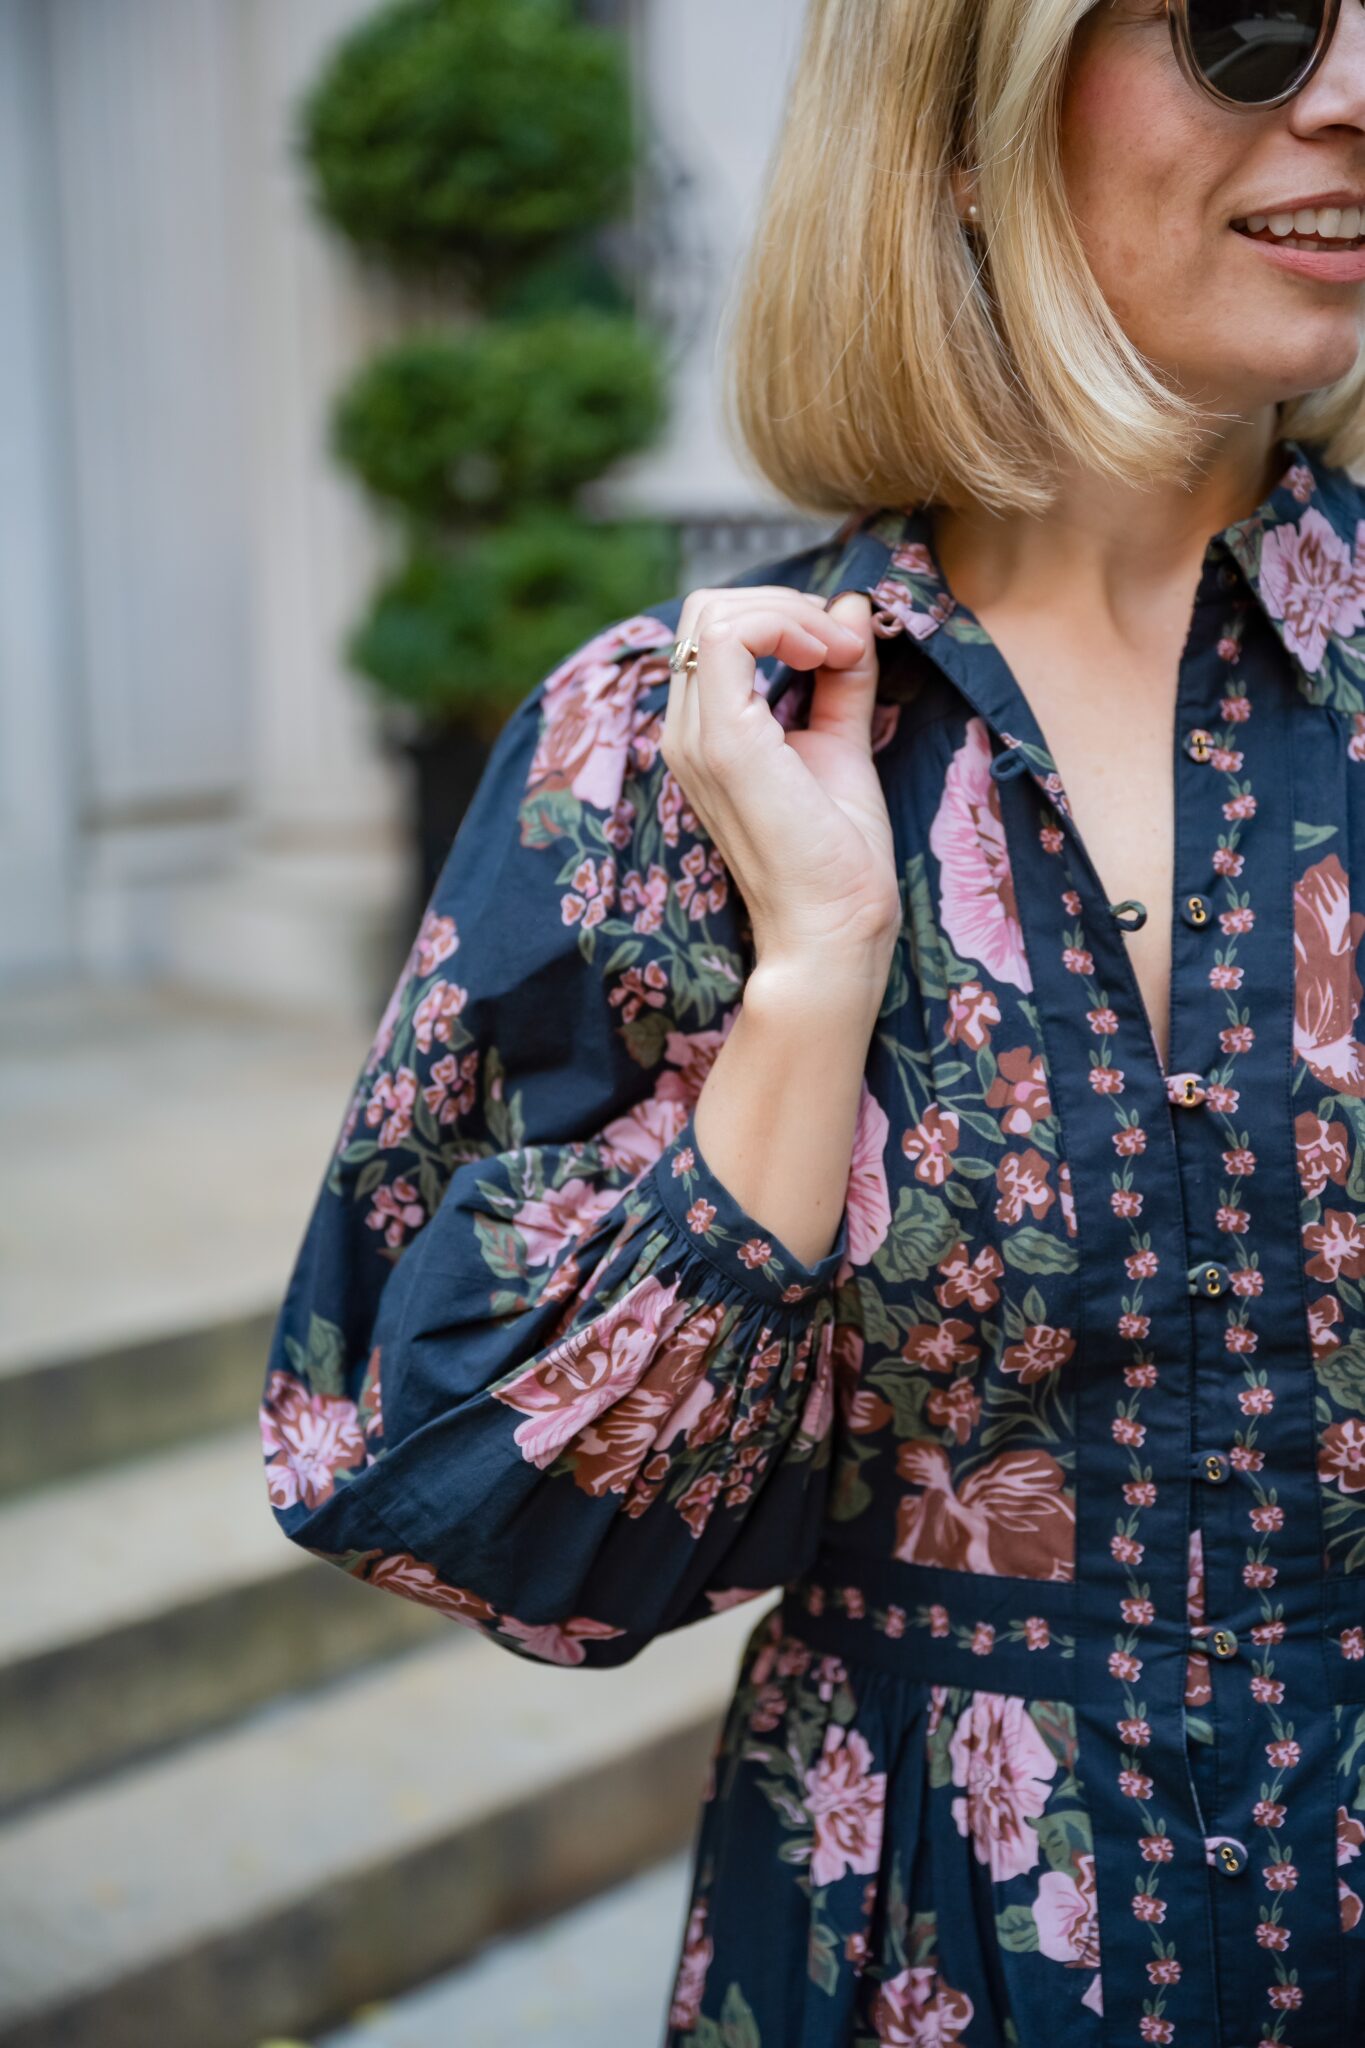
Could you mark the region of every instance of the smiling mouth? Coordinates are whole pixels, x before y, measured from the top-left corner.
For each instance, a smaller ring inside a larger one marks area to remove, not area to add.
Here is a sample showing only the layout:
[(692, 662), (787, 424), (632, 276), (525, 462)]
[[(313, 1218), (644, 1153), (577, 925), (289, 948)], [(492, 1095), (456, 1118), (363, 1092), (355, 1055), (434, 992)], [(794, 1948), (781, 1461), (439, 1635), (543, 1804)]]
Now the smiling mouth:
[(1293, 212), (1251, 215), (1231, 221), (1232, 228), (1250, 239), (1308, 250), (1346, 250), (1365, 246), (1365, 206), (1303, 208)]

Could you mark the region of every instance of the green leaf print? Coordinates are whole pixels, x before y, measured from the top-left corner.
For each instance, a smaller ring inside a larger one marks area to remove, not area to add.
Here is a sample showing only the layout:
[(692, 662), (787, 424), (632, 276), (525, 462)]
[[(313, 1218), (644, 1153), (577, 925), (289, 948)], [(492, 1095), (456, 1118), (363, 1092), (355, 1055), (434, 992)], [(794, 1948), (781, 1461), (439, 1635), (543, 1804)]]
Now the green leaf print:
[(1336, 835), (1337, 827), (1333, 825), (1311, 825), (1297, 820), (1294, 825), (1294, 847), (1296, 851), (1305, 851)]
[(840, 1973), (840, 1945), (837, 1930), (827, 1921), (817, 1921), (811, 1928), (808, 1943), (808, 1974), (811, 1981), (830, 1997), (834, 1996), (838, 1988)]
[(1050, 1868), (1063, 1871), (1071, 1869), (1077, 1853), (1089, 1853), (1093, 1850), (1089, 1817), (1080, 1809), (1047, 1812), (1030, 1822), (1038, 1836), (1042, 1852)]
[(1316, 1377), (1340, 1407), (1365, 1412), (1365, 1346), (1358, 1340), (1343, 1344), (1319, 1357), (1316, 1363)]
[(1345, 1188), (1348, 1199), (1354, 1202), (1365, 1202), (1365, 1103), (1357, 1098), (1329, 1094), (1319, 1105), (1319, 1114), (1324, 1122), (1330, 1121), (1334, 1115), (1344, 1116), (1351, 1126), (1354, 1139), (1351, 1162)]
[(923, 1187), (903, 1187), (899, 1190), (897, 1208), (888, 1236), (871, 1262), (885, 1280), (896, 1282), (924, 1280), (962, 1237), (962, 1228), (946, 1202)]
[(1006, 1262), (1024, 1271), (1038, 1273), (1070, 1273), (1076, 1269), (1077, 1255), (1074, 1245), (1051, 1236), (1034, 1226), (1025, 1225), (1003, 1237), (1001, 1248)]
[(924, 1438), (931, 1434), (923, 1426), (923, 1410), (932, 1386), (921, 1368), (898, 1358), (882, 1363), (868, 1374), (868, 1386), (885, 1399), (893, 1410), (893, 1424), (896, 1435), (905, 1440)]
[(752, 2011), (746, 2000), (738, 1983), (731, 1983), (726, 1992), (722, 2005), (720, 2038), (723, 2048), (762, 2048), (760, 2032)]
[(935, 917), (923, 853), (916, 853), (906, 864), (904, 872), (904, 928), (913, 975), (926, 999), (942, 1001), (946, 999), (949, 987), (973, 979), (975, 971), (969, 964), (959, 959), (942, 935)]
[(339, 1327), (314, 1313), (310, 1317), (306, 1351), (292, 1336), (285, 1339), (285, 1349), (291, 1366), (313, 1395), (340, 1396), (344, 1391), (345, 1344), (343, 1334)]
[(996, 1926), (999, 1945), (1006, 1950), (1017, 1953), (1036, 1951), (1039, 1947), (1038, 1929), (1031, 1907), (1021, 1904), (1012, 1904), (996, 1914)]

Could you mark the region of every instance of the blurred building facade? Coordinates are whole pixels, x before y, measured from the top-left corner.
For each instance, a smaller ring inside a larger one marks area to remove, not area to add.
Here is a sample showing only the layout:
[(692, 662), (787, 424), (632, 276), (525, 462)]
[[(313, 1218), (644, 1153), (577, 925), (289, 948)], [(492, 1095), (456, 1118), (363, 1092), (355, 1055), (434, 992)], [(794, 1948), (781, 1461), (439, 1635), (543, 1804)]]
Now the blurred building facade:
[[(0, 984), (152, 978), (296, 1008), (368, 1014), (382, 979), (405, 886), (404, 776), (380, 744), (377, 711), (338, 653), (381, 561), (382, 541), (355, 487), (331, 468), (325, 445), (329, 396), (404, 318), (391, 293), (313, 220), (291, 142), (293, 104), (334, 40), (373, 0), (0, 0)], [(641, 300), (667, 326), (673, 362), (673, 421), (665, 441), (613, 481), (613, 500), (680, 521), (691, 585), (809, 536), (724, 445), (715, 401), (716, 324), (756, 203), (800, 28), (801, 0), (593, 0), (591, 11), (630, 32), (646, 163), (630, 241)]]

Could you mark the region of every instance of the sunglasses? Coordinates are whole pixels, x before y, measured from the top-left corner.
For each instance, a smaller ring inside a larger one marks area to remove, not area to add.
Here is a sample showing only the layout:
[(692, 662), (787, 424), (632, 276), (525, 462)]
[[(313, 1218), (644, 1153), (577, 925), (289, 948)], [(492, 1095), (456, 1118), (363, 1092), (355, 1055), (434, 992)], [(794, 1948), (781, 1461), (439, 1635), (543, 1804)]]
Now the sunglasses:
[(1252, 4), (1252, 0), (1167, 0), (1167, 13), (1176, 56), (1188, 80), (1224, 105), (1243, 108), (1269, 108), (1282, 104), (1301, 90), (1324, 60), (1338, 21), (1342, 0), (1281, 0), (1281, 4)]

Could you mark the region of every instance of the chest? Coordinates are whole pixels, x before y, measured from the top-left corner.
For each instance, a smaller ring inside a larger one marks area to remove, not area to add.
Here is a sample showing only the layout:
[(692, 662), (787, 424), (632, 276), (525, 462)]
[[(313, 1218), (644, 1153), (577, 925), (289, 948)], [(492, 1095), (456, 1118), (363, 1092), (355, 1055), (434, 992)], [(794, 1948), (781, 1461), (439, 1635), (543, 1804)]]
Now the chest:
[(1168, 1063), (1172, 930), (1171, 914), (1175, 854), (1173, 762), (1179, 650), (1176, 628), (1143, 653), (1096, 641), (1083, 652), (1059, 652), (1054, 637), (1045, 645), (1034, 628), (1001, 621), (990, 626), (1033, 709), (1060, 776), (1076, 824), (1111, 903), (1135, 898), (1148, 909), (1146, 922), (1123, 936), (1164, 1066)]

